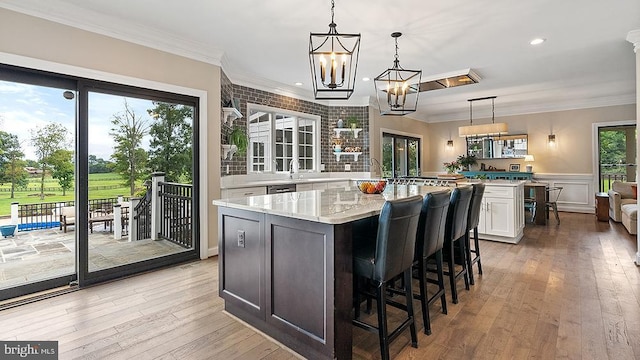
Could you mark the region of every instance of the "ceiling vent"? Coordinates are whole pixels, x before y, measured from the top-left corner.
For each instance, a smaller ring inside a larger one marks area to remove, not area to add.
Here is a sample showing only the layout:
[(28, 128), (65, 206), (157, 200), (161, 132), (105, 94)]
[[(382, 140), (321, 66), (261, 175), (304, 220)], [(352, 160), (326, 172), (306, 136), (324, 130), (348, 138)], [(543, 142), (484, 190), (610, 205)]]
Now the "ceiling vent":
[(481, 77), (471, 69), (465, 69), (463, 70), (455, 71), (447, 73), (435, 75), (427, 77), (426, 81), (420, 83), (419, 92), (427, 91), (447, 88), (478, 83)]

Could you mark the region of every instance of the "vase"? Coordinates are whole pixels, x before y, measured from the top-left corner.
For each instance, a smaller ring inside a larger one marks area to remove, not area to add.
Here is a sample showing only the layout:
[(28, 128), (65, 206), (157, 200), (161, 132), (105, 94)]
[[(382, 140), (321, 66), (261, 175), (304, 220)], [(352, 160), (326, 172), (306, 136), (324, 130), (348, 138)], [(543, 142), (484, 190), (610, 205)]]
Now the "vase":
[(343, 121), (342, 119), (338, 119), (337, 124), (337, 128), (342, 128), (343, 126)]

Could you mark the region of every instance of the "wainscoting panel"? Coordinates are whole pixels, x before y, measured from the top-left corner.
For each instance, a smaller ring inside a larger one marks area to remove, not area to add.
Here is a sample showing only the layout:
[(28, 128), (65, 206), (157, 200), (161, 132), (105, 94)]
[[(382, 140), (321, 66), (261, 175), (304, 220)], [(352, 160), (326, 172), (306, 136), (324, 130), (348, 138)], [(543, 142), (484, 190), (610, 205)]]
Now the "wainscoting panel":
[(558, 201), (558, 207), (559, 211), (577, 212), (584, 213), (595, 213), (595, 191), (593, 183), (593, 174), (534, 174), (534, 179), (539, 182), (544, 182), (548, 183), (550, 187), (564, 187)]

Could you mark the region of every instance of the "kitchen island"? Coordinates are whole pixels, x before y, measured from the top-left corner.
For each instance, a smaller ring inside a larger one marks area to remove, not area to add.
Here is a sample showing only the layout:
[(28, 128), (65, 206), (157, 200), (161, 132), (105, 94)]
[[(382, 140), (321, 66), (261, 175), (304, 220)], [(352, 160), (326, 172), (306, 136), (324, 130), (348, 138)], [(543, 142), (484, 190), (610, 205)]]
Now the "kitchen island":
[(306, 357), (316, 359), (351, 359), (352, 335), (352, 222), (378, 215), (385, 201), (446, 189), (442, 187), (407, 185), (388, 185), (383, 194), (375, 195), (363, 194), (355, 187), (319, 190), (215, 200), (213, 204), (219, 206), (219, 294), (225, 301), (225, 310)]

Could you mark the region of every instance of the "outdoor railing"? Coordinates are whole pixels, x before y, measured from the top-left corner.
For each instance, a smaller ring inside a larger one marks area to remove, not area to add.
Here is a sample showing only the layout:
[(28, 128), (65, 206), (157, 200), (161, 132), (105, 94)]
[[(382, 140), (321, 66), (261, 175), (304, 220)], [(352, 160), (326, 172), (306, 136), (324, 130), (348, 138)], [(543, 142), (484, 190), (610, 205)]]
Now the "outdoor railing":
[(149, 186), (144, 196), (140, 200), (133, 210), (132, 214), (135, 221), (134, 223), (136, 228), (135, 234), (137, 234), (135, 240), (147, 239), (151, 238), (151, 190)]
[(193, 246), (192, 235), (192, 210), (192, 185), (166, 182), (160, 182), (160, 227), (159, 238), (173, 242), (186, 248), (190, 248)]
[(599, 184), (599, 190), (600, 192), (604, 192), (608, 191), (611, 187), (611, 183), (615, 181), (627, 181), (627, 175), (625, 174), (618, 173), (616, 174), (602, 174), (600, 175)]
[[(59, 226), (61, 210), (61, 207), (74, 206), (74, 201), (70, 201), (37, 203), (33, 204), (18, 204), (18, 229), (22, 231), (54, 228)], [(94, 199), (88, 200), (88, 211), (93, 212), (100, 211), (98, 212), (108, 213), (112, 212), (113, 206), (122, 201), (127, 201), (129, 198), (117, 197), (113, 198)]]

